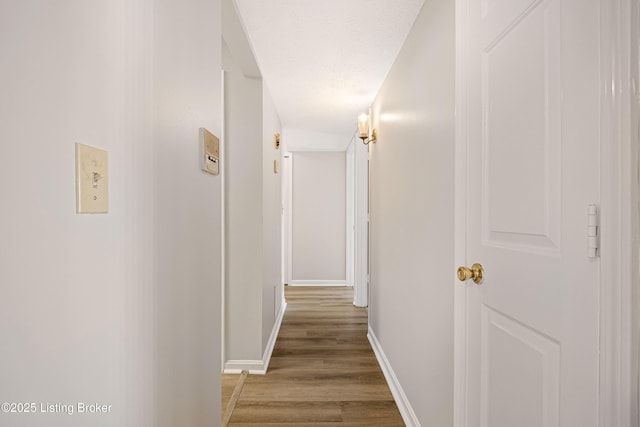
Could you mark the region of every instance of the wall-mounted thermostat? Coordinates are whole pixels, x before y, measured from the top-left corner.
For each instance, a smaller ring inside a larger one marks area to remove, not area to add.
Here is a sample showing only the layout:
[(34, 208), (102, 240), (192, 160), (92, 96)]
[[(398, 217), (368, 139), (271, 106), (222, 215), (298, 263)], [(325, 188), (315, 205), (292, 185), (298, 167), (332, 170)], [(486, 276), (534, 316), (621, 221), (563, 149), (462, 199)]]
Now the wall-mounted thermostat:
[(215, 175), (219, 175), (219, 138), (214, 135), (205, 128), (200, 128), (199, 131), (200, 158), (201, 168), (204, 171)]

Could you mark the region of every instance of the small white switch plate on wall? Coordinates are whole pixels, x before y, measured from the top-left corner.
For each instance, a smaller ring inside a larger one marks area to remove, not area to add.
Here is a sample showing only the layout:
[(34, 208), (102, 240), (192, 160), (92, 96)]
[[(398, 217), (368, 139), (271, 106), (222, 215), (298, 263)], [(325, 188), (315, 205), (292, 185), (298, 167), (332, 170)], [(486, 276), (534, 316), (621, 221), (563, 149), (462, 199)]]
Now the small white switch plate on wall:
[(214, 175), (219, 175), (219, 164), (220, 160), (219, 155), (219, 138), (214, 135), (205, 128), (199, 128), (199, 144), (200, 160), (201, 169), (204, 171)]
[(83, 144), (75, 143), (76, 165), (76, 213), (108, 213), (108, 152)]

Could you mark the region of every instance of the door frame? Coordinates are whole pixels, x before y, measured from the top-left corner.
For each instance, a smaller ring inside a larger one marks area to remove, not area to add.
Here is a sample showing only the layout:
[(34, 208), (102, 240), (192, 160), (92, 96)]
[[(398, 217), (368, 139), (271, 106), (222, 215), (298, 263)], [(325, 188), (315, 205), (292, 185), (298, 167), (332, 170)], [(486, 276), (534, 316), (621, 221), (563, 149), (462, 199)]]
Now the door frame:
[(637, 45), (638, 23), (634, 21), (631, 11), (638, 9), (638, 0), (600, 0), (600, 38), (601, 106), (601, 235), (600, 316), (600, 390), (599, 421), (601, 426), (633, 427), (638, 424), (638, 355), (637, 351), (638, 337), (633, 325), (638, 315), (638, 308), (634, 301), (638, 291), (638, 273), (633, 273), (633, 254), (637, 252), (637, 237), (632, 234), (637, 233), (638, 211), (634, 212), (632, 195), (638, 191), (638, 185), (633, 183), (633, 177), (638, 175), (638, 132), (632, 130), (633, 104), (638, 104), (638, 99), (632, 95), (631, 78), (638, 76), (632, 76), (633, 56), (637, 62)]
[[(638, 45), (630, 45), (640, 31), (631, 12), (638, 9), (639, 0), (600, 0), (600, 23), (601, 171), (593, 171), (600, 174), (601, 197), (600, 204), (601, 213), (600, 324), (600, 373), (599, 426), (634, 427), (638, 422), (638, 383), (631, 379), (638, 376), (638, 331), (633, 327), (640, 315), (636, 293), (640, 291), (637, 272), (633, 273), (633, 254), (638, 255), (639, 236), (631, 235), (640, 223), (638, 211), (634, 212), (632, 194), (638, 191), (638, 184), (632, 182), (638, 173), (638, 131), (631, 129), (633, 106), (640, 104), (640, 96), (632, 97), (631, 77), (632, 58), (636, 60)], [(455, 198), (455, 265), (466, 265), (466, 199), (468, 183), (468, 75), (466, 63), (468, 55), (469, 0), (456, 0), (456, 37)], [(466, 316), (467, 292), (465, 286), (460, 286), (452, 272), (454, 292), (454, 427), (467, 427), (467, 379), (466, 353), (467, 320)]]
[(283, 215), (282, 238), (283, 253), (282, 262), (282, 285), (290, 284), (292, 275), (292, 231), (293, 221), (292, 217), (293, 195), (293, 152), (287, 151), (282, 153), (282, 169), (283, 173), (282, 184), (282, 203)]
[(355, 189), (354, 193), (355, 201), (354, 223), (355, 231), (355, 246), (354, 244), (355, 256), (354, 267), (355, 273), (354, 296), (354, 305), (358, 307), (368, 307), (369, 303), (369, 162), (369, 146), (363, 144), (358, 136), (354, 136), (352, 140), (354, 147), (355, 157), (354, 161), (355, 171)]

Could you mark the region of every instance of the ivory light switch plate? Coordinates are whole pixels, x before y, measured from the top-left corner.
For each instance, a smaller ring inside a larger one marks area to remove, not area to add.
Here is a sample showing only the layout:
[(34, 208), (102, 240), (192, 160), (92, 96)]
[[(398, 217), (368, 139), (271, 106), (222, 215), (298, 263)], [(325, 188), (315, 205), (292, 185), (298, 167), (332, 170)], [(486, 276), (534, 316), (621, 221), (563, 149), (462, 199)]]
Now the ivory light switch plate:
[(108, 213), (108, 152), (83, 144), (75, 143), (76, 165), (76, 213)]

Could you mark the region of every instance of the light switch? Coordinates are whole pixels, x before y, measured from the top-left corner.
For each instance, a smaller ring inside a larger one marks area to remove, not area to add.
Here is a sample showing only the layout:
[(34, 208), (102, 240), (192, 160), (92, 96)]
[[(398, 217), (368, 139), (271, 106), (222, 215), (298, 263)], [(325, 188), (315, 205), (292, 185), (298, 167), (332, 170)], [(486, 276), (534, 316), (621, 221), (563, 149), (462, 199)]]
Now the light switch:
[(76, 213), (108, 213), (108, 152), (83, 144), (75, 143), (76, 163)]

